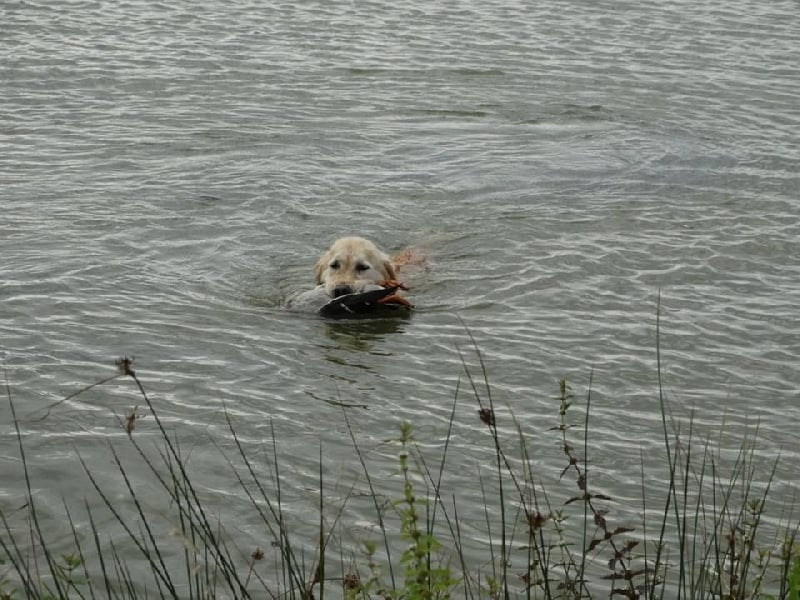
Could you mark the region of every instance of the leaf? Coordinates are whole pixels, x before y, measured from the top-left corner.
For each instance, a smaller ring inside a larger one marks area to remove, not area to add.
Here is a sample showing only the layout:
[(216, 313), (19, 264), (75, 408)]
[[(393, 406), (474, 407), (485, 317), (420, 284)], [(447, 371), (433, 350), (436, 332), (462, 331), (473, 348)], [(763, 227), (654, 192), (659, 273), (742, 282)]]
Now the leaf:
[(621, 553), (630, 553), (630, 551), (634, 548), (639, 545), (640, 542), (636, 540), (630, 540), (626, 545), (621, 551)]
[(590, 552), (593, 550), (600, 544), (605, 540), (601, 538), (596, 538), (591, 541), (588, 550)]
[[(634, 528), (626, 527), (617, 527), (612, 533), (612, 535), (617, 535), (623, 533), (631, 532), (635, 530)], [(638, 544), (638, 542), (635, 543)]]

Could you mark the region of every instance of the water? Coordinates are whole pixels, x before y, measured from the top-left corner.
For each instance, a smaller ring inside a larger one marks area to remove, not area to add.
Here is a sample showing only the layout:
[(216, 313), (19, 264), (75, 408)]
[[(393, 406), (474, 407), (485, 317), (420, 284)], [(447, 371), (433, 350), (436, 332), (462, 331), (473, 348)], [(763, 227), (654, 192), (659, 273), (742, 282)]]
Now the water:
[[(128, 354), (166, 424), (184, 441), (197, 482), (245, 553), (270, 542), (220, 451), (234, 454), (223, 408), (268, 480), (273, 431), (299, 538), (313, 547), (315, 523), (299, 517), (315, 510), (320, 444), (330, 497), (365, 486), (338, 401), (367, 406), (347, 410), (353, 432), (388, 490), (396, 490), (396, 448), (383, 444), (407, 418), (432, 461), (440, 454), (457, 385), (461, 385), (445, 487), (459, 494), (467, 539), (486, 539), (477, 473), (491, 473), (491, 446), (467, 388), (462, 360), (481, 377), (464, 324), (470, 328), (483, 354), (502, 432), (514, 447), (513, 412), (536, 451), (536, 468), (553, 482), (564, 463), (555, 434), (558, 378), (566, 377), (581, 400), (592, 386), (592, 461), (601, 488), (618, 498), (617, 518), (637, 519), (641, 452), (647, 480), (656, 489), (665, 476), (658, 402), (655, 317), (660, 293), (662, 375), (676, 417), (695, 409), (698, 428), (727, 455), (739, 449), (745, 427), (759, 422), (758, 458), (783, 454), (771, 495), (778, 505), (796, 492), (800, 335), (799, 165), (800, 18), (793, 2), (596, 3), (589, 12), (569, 3), (460, 3), (305, 2), (272, 6), (206, 1), (192, 3), (6, 2), (0, 7), (0, 257), (0, 355), (18, 414), (40, 512), (63, 549), (72, 544), (61, 503), (98, 505), (76, 456), (81, 455), (123, 505), (126, 495), (109, 455), (109, 444), (136, 465), (119, 420), (143, 402), (130, 381), (114, 380), (47, 409), (65, 396), (114, 373), (114, 359)], [(430, 271), (413, 282), (417, 313), (409, 320), (351, 325), (288, 313), (281, 305), (289, 295), (311, 286), (311, 265), (331, 239), (350, 232), (370, 237), (391, 251), (412, 243), (428, 249)], [(9, 406), (0, 407), (0, 509), (14, 513), (26, 500)], [(367, 538), (376, 520), (369, 504), (351, 501), (349, 539)], [(134, 434), (145, 446), (159, 437), (152, 417), (144, 416)], [(154, 488), (148, 501), (172, 528), (162, 496)], [(763, 466), (754, 477), (762, 485), (769, 474)], [(140, 464), (131, 475), (147, 479)]]

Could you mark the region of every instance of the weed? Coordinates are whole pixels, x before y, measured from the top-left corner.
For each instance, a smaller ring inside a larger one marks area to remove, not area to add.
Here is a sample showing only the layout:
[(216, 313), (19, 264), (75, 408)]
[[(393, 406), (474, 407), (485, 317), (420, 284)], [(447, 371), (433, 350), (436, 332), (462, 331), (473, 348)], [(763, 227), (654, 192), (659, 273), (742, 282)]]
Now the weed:
[(409, 467), (409, 446), (412, 442), (410, 422), (403, 422), (401, 428), (399, 461), (401, 473), (403, 477), (403, 498), (395, 504), (401, 518), (400, 537), (409, 544), (399, 560), (404, 569), (404, 587), (397, 597), (427, 600), (438, 598), (449, 598), (452, 587), (458, 583), (452, 576), (448, 566), (433, 566), (434, 556), (441, 548), (440, 544), (427, 528), (420, 528), (420, 504), (427, 506), (428, 500), (417, 499)]
[[(270, 543), (241, 552), (223, 533), (226, 529), (207, 501), (202, 501), (188, 471), (186, 455), (175, 435), (168, 431), (128, 357), (117, 361), (117, 374), (85, 387), (81, 392), (120, 377), (135, 384), (151, 424), (161, 436), (156, 456), (137, 441), (138, 406), (121, 419), (126, 441), (153, 477), (166, 500), (176, 536), (164, 536), (117, 446), (109, 442), (108, 453), (117, 469), (131, 508), (125, 515), (103, 481), (79, 455), (94, 498), (83, 505), (90, 536), (80, 534), (70, 506), (63, 507), (72, 533), (72, 550), (57, 555), (38, 514), (22, 433), (8, 382), (5, 387), (15, 429), (26, 498), (23, 529), (0, 509), (0, 600), (27, 598), (136, 598), (152, 596), (178, 598), (258, 597), (311, 599), (328, 595), (350, 599), (434, 600), (453, 597), (507, 599), (512, 597), (566, 599), (621, 596), (631, 600), (659, 598), (733, 600), (766, 598), (800, 600), (800, 553), (796, 542), (800, 525), (786, 517), (780, 524), (781, 543), (764, 541), (764, 525), (778, 459), (766, 471), (766, 482), (756, 486), (755, 434), (743, 440), (737, 457), (727, 470), (708, 440), (699, 439), (690, 416), (686, 434), (668, 416), (667, 399), (659, 386), (667, 484), (654, 525), (643, 518), (641, 525), (620, 522), (611, 511), (616, 501), (599, 489), (589, 461), (592, 390), (591, 378), (581, 420), (573, 422), (577, 402), (568, 381), (560, 379), (555, 400), (559, 417), (552, 429), (566, 461), (556, 482), (545, 482), (535, 468), (523, 422), (495, 402), (482, 354), (467, 328), (481, 371), (476, 379), (459, 348), (467, 381), (479, 410), (469, 414), (485, 428), (493, 453), (490, 477), (479, 475), (489, 542), (482, 549), (484, 561), (468, 560), (457, 498), (440, 496), (460, 391), (457, 387), (439, 468), (431, 468), (415, 440), (410, 423), (402, 422), (396, 443), (400, 488), (387, 503), (377, 493), (367, 460), (350, 425), (348, 411), (358, 407), (338, 401), (368, 490), (382, 540), (363, 540), (359, 556), (333, 536), (353, 489), (337, 507), (326, 499), (322, 445), (319, 450), (318, 509), (313, 559), (307, 559), (286, 514), (280, 473), (290, 465), (280, 456), (274, 430), (270, 452), (271, 482), (258, 476), (263, 470), (246, 451), (227, 412), (226, 419), (236, 453), (226, 462)], [(515, 441), (501, 437), (510, 422), (518, 435)], [(123, 534), (126, 548), (105, 529), (112, 527)], [(97, 512), (111, 517), (112, 525), (98, 526)], [(128, 562), (136, 553), (141, 561), (135, 570)], [(642, 508), (647, 497), (642, 473)], [(519, 449), (519, 459), (512, 457), (510, 448)], [(332, 557), (338, 548), (339, 567)]]

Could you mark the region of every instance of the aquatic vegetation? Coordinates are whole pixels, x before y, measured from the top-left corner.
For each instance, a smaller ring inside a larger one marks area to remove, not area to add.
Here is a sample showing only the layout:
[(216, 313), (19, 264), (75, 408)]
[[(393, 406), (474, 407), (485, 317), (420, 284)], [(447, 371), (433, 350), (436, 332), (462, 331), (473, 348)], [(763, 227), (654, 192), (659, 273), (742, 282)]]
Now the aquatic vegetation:
[[(82, 521), (68, 501), (63, 508), (72, 534), (68, 553), (54, 551), (64, 540), (52, 540), (37, 510), (37, 501), (11, 388), (6, 386), (27, 494), (25, 511), (0, 514), (0, 598), (138, 598), (150, 596), (181, 598), (390, 598), (394, 599), (483, 598), (576, 598), (609, 597), (642, 598), (797, 599), (800, 592), (800, 525), (791, 510), (776, 518), (770, 495), (777, 459), (771, 465), (766, 486), (754, 486), (756, 434), (742, 441), (737, 458), (726, 469), (709, 442), (696, 437), (691, 417), (684, 423), (687, 433), (669, 419), (665, 396), (660, 394), (667, 489), (654, 509), (642, 475), (642, 522), (614, 515), (615, 499), (597, 487), (590, 460), (592, 409), (591, 381), (581, 411), (568, 381), (560, 379), (553, 402), (552, 442), (557, 442), (566, 461), (557, 481), (545, 481), (535, 468), (531, 441), (514, 415), (497, 409), (479, 345), (469, 335), (480, 373), (474, 374), (461, 354), (467, 391), (456, 389), (439, 465), (429, 463), (407, 422), (400, 423), (398, 437), (388, 441), (395, 450), (397, 490), (390, 499), (381, 496), (374, 483), (386, 473), (375, 473), (350, 424), (351, 405), (338, 402), (373, 508), (377, 537), (365, 535), (356, 548), (337, 534), (356, 483), (337, 504), (325, 495), (326, 483), (320, 446), (317, 515), (304, 517), (317, 520), (313, 553), (287, 513), (280, 472), (291, 467), (272, 431), (270, 478), (248, 453), (229, 414), (225, 416), (235, 452), (224, 458), (269, 540), (269, 548), (240, 548), (194, 482), (187, 465), (188, 456), (162, 418), (128, 358), (117, 360), (117, 377), (132, 381), (142, 400), (119, 420), (125, 441), (153, 477), (167, 501), (173, 531), (166, 533), (163, 516), (152, 513), (116, 444), (109, 442), (109, 453), (125, 486), (126, 511), (92, 468), (81, 459), (93, 501), (84, 500)], [(492, 470), (477, 477), (483, 496), (487, 542), (479, 562), (467, 550), (458, 498), (441, 495), (455, 416), (467, 414), (485, 428), (492, 451)], [(136, 424), (143, 415), (159, 433), (161, 446), (156, 453), (138, 442)], [(474, 404), (467, 412), (460, 403), (466, 394)]]

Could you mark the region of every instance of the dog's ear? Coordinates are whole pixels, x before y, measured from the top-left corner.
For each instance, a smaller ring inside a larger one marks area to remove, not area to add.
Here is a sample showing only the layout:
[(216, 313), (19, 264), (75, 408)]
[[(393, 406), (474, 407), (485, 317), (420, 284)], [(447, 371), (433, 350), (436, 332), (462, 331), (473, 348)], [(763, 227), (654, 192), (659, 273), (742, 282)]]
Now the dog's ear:
[(322, 279), (322, 275), (324, 270), (329, 262), (329, 252), (325, 252), (320, 258), (317, 262), (314, 268), (315, 283), (318, 285), (323, 283)]
[(386, 259), (383, 264), (383, 268), (386, 275), (386, 279), (391, 280), (395, 280), (397, 277), (394, 265), (392, 263), (390, 260)]

